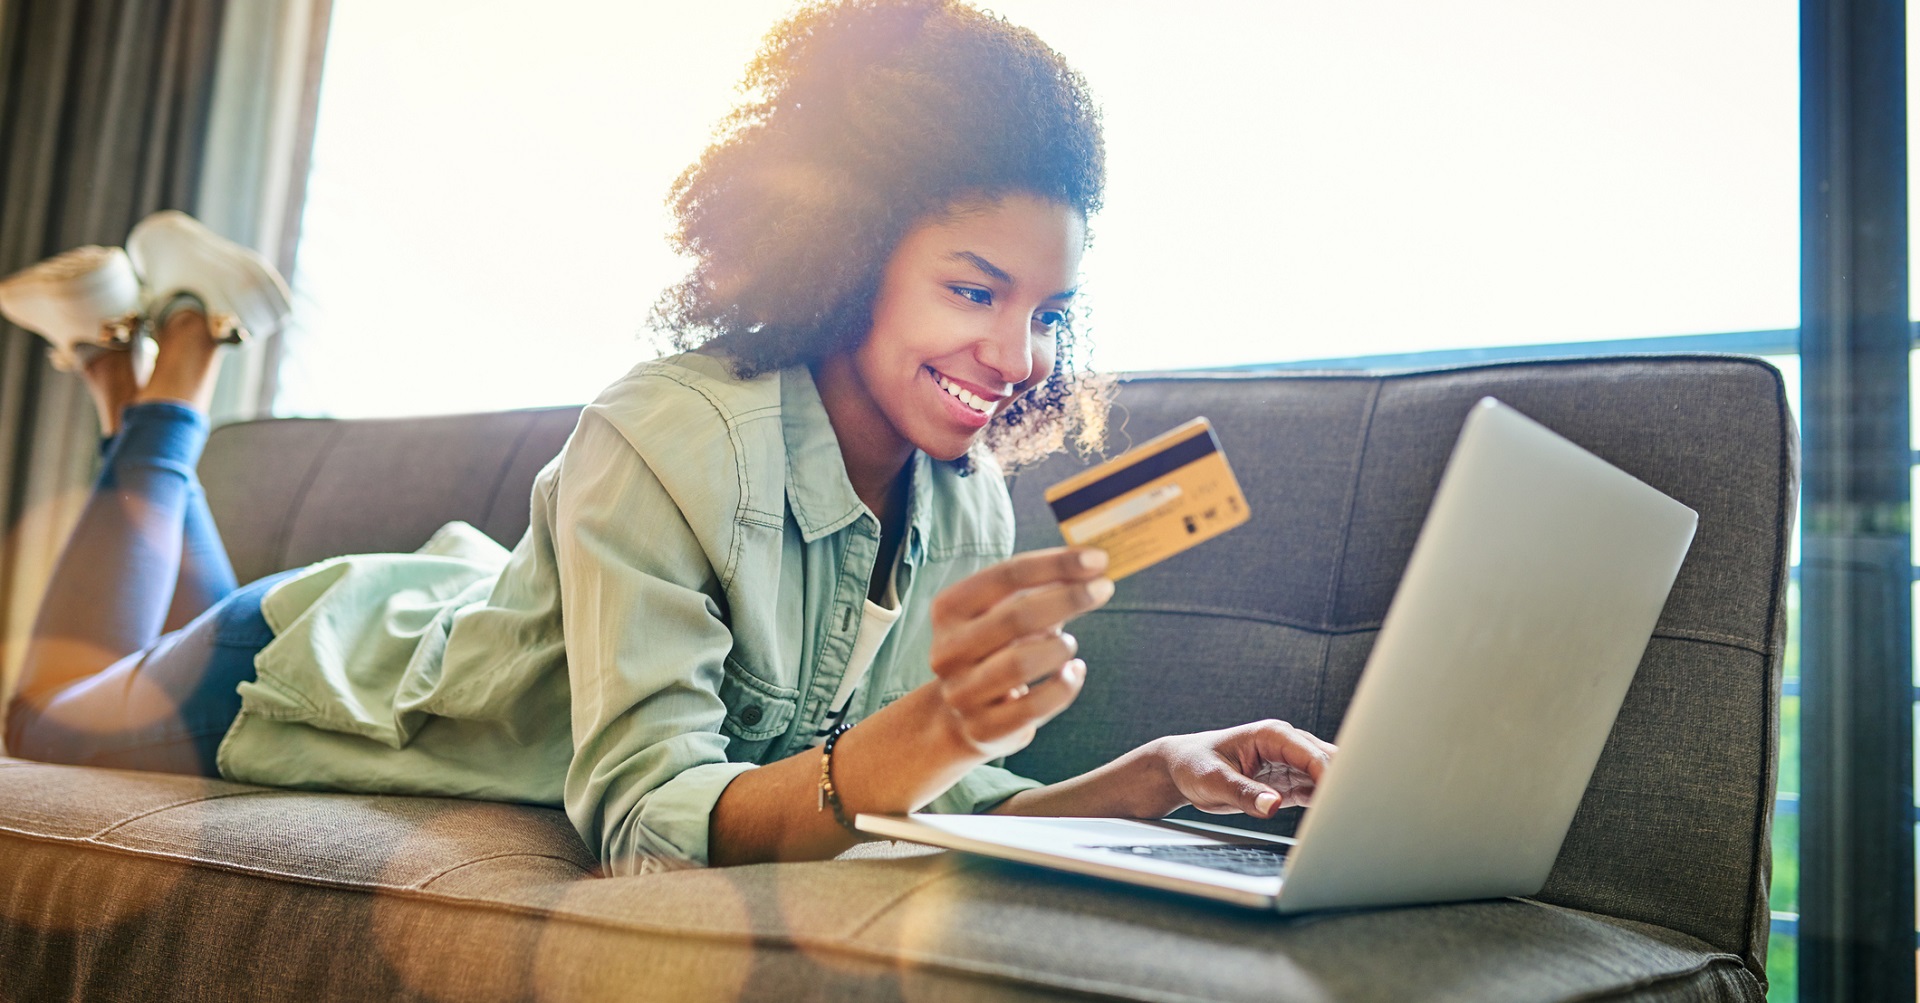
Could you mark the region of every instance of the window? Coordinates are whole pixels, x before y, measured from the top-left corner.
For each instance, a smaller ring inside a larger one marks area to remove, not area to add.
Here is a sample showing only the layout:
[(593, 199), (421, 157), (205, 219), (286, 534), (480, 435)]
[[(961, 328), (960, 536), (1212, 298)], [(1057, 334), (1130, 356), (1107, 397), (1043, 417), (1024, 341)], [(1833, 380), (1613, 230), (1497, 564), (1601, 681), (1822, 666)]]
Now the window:
[[(1489, 0), (1459, 4), (1285, 5), (1234, 0), (1170, 9), (1154, 0), (1004, 0), (993, 8), (1036, 31), (1081, 67), (1106, 111), (1111, 186), (1084, 269), (1096, 364), (1114, 371), (1699, 333), (1791, 329), (1797, 322), (1797, 189), (1794, 6), (1781, 0), (1555, 5)], [(787, 5), (763, 0), (686, 7), (567, 2), (540, 5), (336, 0), (298, 275), (305, 339), (291, 342), (280, 413), (387, 414), (581, 402), (656, 346), (644, 331), (648, 304), (682, 269), (665, 247), (665, 191), (734, 99), (733, 85), (761, 34)]]
[(295, 284), (301, 327), (289, 341), (276, 413), (358, 415), (448, 412), (585, 402), (637, 360), (656, 354), (643, 327), (648, 305), (681, 268), (662, 240), (669, 223), (663, 200), (671, 181), (703, 147), (712, 124), (732, 105), (734, 82), (784, 4), (770, 1), (688, 5), (562, 2), (534, 5), (463, 0), (339, 0), (334, 5)]

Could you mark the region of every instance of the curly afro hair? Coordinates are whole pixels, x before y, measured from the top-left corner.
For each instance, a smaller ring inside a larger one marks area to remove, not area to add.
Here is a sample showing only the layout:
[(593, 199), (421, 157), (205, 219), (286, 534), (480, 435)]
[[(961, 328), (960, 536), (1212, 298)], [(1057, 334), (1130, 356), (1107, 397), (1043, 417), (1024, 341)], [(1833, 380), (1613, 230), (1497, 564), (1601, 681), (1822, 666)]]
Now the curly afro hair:
[[(845, 0), (807, 5), (774, 28), (746, 72), (743, 103), (721, 122), (715, 142), (676, 181), (668, 198), (677, 219), (673, 245), (696, 262), (688, 276), (662, 293), (650, 320), (681, 351), (709, 343), (725, 352), (742, 378), (855, 349), (871, 327), (871, 311), (887, 260), (911, 227), (962, 206), (1020, 193), (1057, 201), (1088, 217), (1100, 208), (1105, 175), (1101, 121), (1082, 77), (1032, 32), (952, 0)], [(1102, 440), (1111, 383), (1086, 369), (1070, 319), (1060, 326), (1054, 374), (994, 420), (984, 444), (1010, 470), (1064, 446), (1070, 432), (1084, 449)]]

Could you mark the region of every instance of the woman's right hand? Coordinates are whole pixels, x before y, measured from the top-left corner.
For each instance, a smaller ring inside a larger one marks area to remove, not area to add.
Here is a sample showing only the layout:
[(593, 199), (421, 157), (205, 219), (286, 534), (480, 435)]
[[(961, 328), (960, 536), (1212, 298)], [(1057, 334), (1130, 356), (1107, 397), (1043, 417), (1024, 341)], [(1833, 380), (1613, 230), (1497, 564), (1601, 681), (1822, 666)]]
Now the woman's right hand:
[(1104, 605), (1113, 593), (1113, 582), (1105, 577), (1107, 554), (1095, 548), (1057, 548), (1019, 554), (962, 580), (937, 595), (931, 608), (931, 661), (941, 708), (952, 737), (982, 762), (1010, 754), (1030, 744), (1038, 728), (1069, 706), (1081, 691), (1086, 663), (1075, 657), (1077, 644), (1063, 629), (1068, 620)]

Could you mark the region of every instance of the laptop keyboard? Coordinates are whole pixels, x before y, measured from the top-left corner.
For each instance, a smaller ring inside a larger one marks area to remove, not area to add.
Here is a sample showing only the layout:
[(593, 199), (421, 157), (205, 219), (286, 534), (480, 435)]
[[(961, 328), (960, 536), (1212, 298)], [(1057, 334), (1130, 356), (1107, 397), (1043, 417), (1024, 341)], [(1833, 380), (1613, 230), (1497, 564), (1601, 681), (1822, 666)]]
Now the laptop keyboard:
[(1279, 876), (1288, 847), (1226, 844), (1200, 844), (1194, 845), (1158, 844), (1134, 846), (1103, 845), (1090, 848), (1198, 866), (1252, 876)]

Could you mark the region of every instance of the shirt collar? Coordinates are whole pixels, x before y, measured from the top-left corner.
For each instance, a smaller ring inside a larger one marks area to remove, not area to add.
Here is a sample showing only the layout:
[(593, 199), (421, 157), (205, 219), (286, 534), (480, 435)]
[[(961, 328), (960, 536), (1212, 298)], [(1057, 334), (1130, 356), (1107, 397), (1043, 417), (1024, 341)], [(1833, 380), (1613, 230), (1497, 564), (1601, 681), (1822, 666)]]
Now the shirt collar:
[(847, 526), (866, 511), (851, 484), (831, 423), (809, 370), (802, 364), (781, 371), (781, 412), (786, 450), (788, 503), (807, 543)]
[(927, 538), (932, 524), (933, 512), (932, 495), (935, 489), (934, 461), (922, 451), (915, 450), (910, 465), (910, 483), (908, 509), (901, 559), (910, 569), (918, 566), (924, 556)]
[[(781, 411), (787, 456), (787, 498), (804, 540), (808, 543), (847, 526), (867, 511), (851, 484), (835, 433), (809, 369), (802, 364), (781, 371)], [(933, 517), (932, 491), (935, 485), (933, 462), (923, 451), (915, 450), (909, 463), (908, 511), (902, 557), (909, 566), (918, 566), (924, 553)]]

